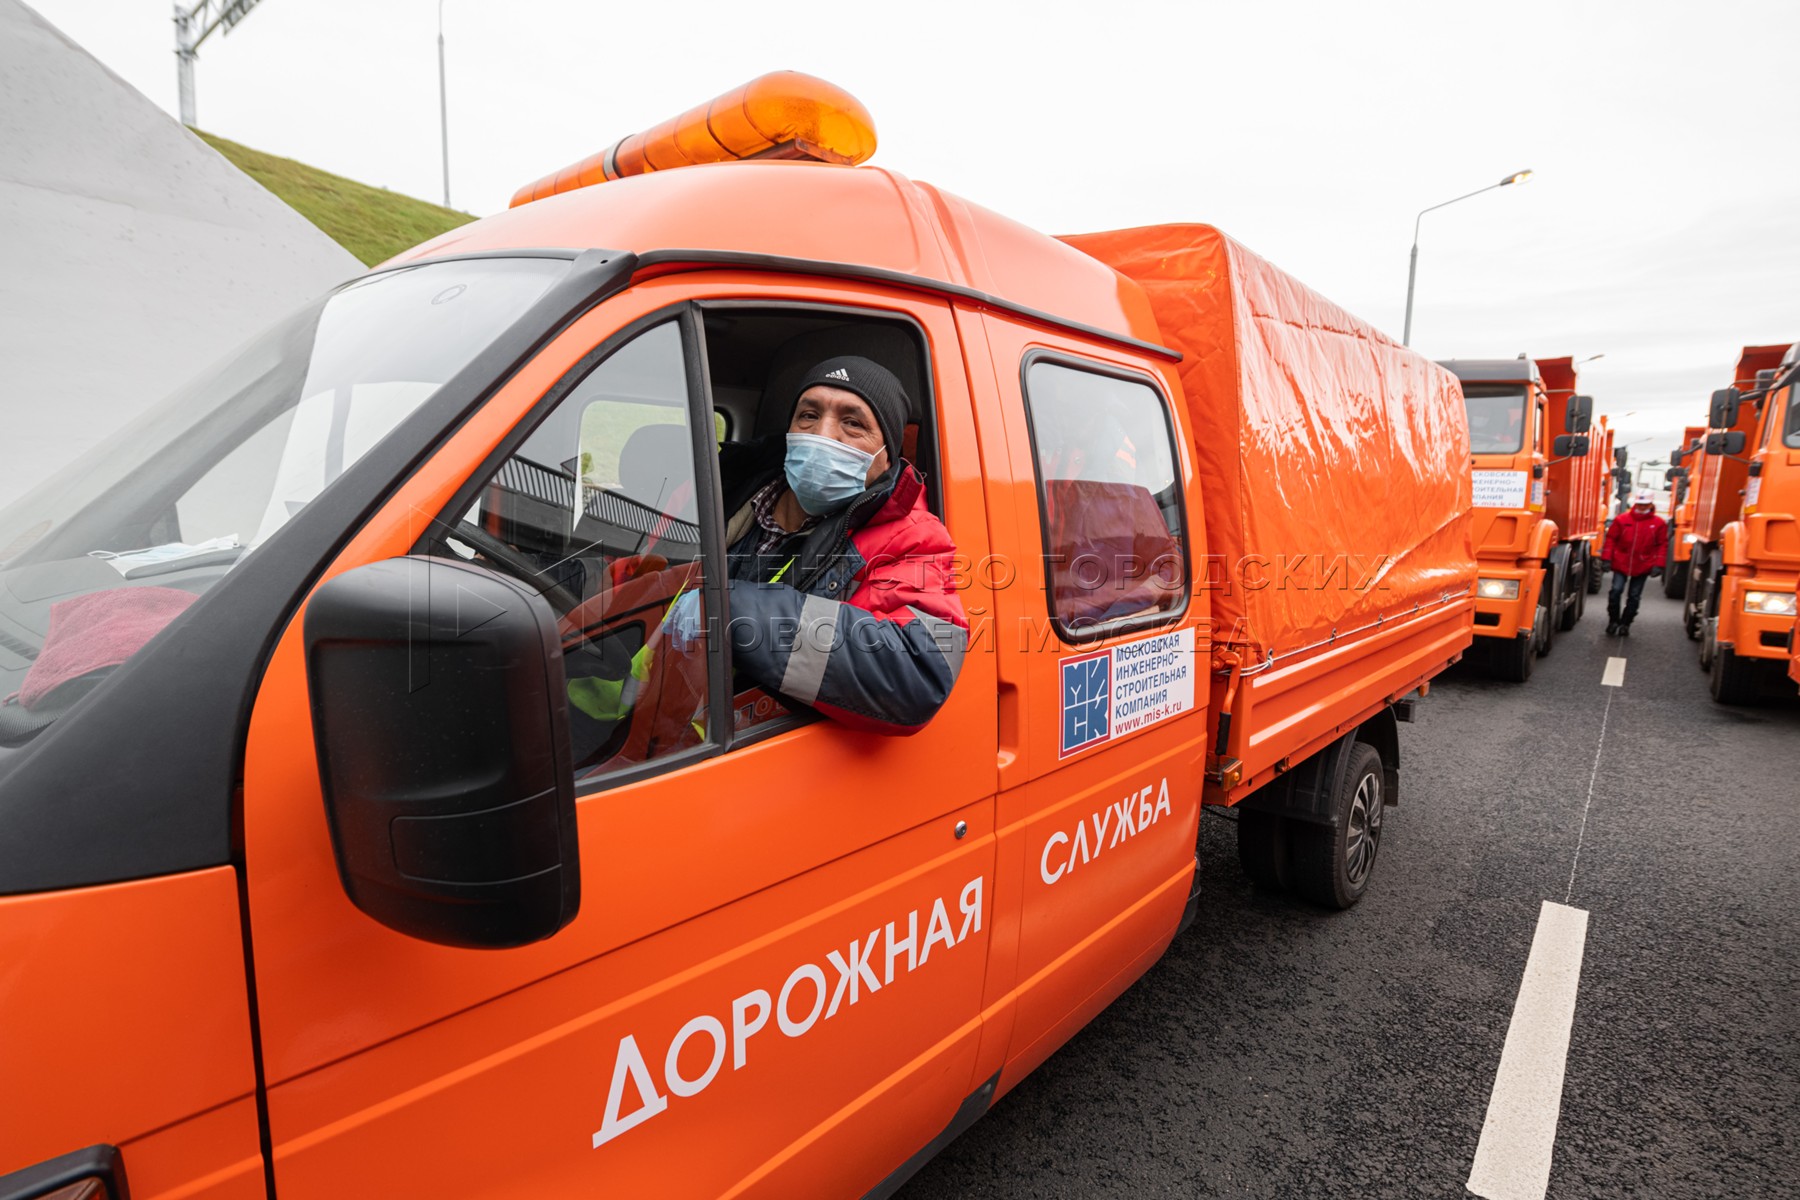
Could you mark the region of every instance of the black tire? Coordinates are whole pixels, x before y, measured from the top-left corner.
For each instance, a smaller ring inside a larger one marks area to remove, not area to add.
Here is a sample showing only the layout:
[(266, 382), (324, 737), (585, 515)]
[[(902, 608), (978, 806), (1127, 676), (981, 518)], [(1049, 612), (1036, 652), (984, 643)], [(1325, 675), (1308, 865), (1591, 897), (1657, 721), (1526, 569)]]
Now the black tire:
[(1715, 568), (1712, 554), (1708, 554), (1706, 566), (1701, 577), (1701, 592), (1696, 604), (1700, 614), (1700, 626), (1698, 654), (1698, 664), (1702, 670), (1710, 672), (1717, 654), (1717, 632), (1718, 598), (1721, 584), (1722, 566)]
[(1584, 612), (1586, 589), (1586, 574), (1591, 568), (1591, 560), (1582, 554), (1579, 558), (1572, 559), (1562, 600), (1563, 604), (1558, 625), (1559, 630), (1566, 632), (1574, 629)]
[(1553, 649), (1559, 622), (1559, 615), (1562, 596), (1562, 578), (1553, 567), (1547, 567), (1539, 593), (1539, 603), (1533, 624), (1534, 639), (1537, 643), (1537, 652), (1540, 657), (1547, 657)]
[(1598, 595), (1602, 589), (1604, 573), (1602, 560), (1596, 558), (1590, 554), (1587, 560), (1586, 593), (1590, 595)]
[(1704, 573), (1705, 556), (1697, 552), (1691, 556), (1687, 571), (1687, 581), (1684, 588), (1685, 595), (1683, 616), (1686, 635), (1691, 640), (1699, 640), (1703, 631), (1704, 620), (1701, 608), (1705, 584)]
[(1503, 644), (1496, 639), (1486, 639), (1489, 643), (1489, 669), (1493, 677), (1505, 681), (1523, 683), (1531, 677), (1537, 655), (1536, 650), (1536, 634), (1515, 636)]
[(1676, 534), (1672, 528), (1670, 535), (1670, 542), (1662, 584), (1665, 597), (1673, 599), (1683, 599), (1686, 593), (1687, 573), (1687, 563), (1677, 563), (1675, 554), (1676, 548)]
[(1331, 826), (1295, 822), (1290, 834), (1291, 862), (1289, 880), (1294, 891), (1305, 899), (1327, 908), (1346, 909), (1357, 903), (1366, 890), (1379, 849), (1385, 793), (1385, 778), (1381, 756), (1372, 746), (1358, 742), (1351, 746), (1346, 767), (1331, 802), (1335, 824)]
[(1276, 814), (1251, 808), (1239, 808), (1237, 823), (1237, 841), (1240, 864), (1254, 886), (1265, 891), (1286, 890), (1289, 870), (1288, 820)]
[(1709, 675), (1710, 691), (1715, 702), (1728, 705), (1753, 705), (1761, 700), (1763, 678), (1762, 663), (1757, 660), (1739, 657), (1731, 647), (1715, 645)]

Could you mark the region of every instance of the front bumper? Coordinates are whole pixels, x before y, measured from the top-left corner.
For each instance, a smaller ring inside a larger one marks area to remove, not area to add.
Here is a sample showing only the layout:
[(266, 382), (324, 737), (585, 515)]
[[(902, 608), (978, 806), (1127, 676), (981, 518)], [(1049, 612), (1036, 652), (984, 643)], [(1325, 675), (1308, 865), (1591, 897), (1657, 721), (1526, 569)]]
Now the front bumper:
[(1794, 593), (1797, 584), (1792, 579), (1765, 579), (1727, 576), (1720, 594), (1719, 643), (1730, 647), (1738, 657), (1787, 661), (1792, 656), (1796, 631), (1796, 616), (1748, 612), (1744, 611), (1745, 595), (1748, 591)]
[(1474, 632), (1476, 636), (1509, 640), (1532, 630), (1542, 572), (1538, 570), (1491, 567), (1483, 563), (1478, 569), (1478, 580), (1511, 580), (1518, 584), (1517, 598), (1492, 598), (1480, 596), (1478, 586), (1475, 600)]

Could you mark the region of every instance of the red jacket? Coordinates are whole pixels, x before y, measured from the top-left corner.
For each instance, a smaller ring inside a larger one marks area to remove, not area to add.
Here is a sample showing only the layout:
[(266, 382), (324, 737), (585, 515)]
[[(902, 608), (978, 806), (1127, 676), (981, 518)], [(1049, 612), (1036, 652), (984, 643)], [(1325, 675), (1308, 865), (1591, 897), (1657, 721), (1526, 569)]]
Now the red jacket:
[(1601, 557), (1610, 562), (1614, 570), (1628, 577), (1638, 577), (1666, 563), (1668, 545), (1668, 527), (1665, 520), (1653, 512), (1646, 516), (1641, 516), (1629, 509), (1613, 520), (1608, 529)]

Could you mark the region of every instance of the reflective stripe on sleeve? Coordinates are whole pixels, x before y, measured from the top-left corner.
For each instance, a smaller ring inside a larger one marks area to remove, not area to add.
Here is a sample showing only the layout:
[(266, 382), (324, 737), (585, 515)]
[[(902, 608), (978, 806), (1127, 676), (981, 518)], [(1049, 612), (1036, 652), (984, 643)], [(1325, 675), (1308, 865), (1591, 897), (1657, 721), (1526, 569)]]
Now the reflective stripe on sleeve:
[(805, 597), (793, 646), (778, 691), (808, 706), (816, 702), (831, 651), (837, 640), (837, 619), (840, 603), (809, 595)]

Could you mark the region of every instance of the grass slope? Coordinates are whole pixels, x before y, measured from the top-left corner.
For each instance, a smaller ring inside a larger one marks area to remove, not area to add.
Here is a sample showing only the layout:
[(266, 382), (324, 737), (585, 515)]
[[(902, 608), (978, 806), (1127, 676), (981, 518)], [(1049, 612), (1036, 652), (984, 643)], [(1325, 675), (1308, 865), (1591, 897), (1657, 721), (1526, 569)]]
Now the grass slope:
[(373, 265), (443, 232), (474, 220), (467, 214), (339, 177), (295, 161), (260, 152), (194, 129), (209, 145), (327, 234), (367, 265)]

